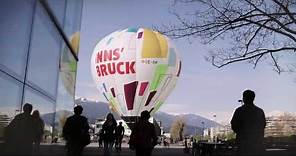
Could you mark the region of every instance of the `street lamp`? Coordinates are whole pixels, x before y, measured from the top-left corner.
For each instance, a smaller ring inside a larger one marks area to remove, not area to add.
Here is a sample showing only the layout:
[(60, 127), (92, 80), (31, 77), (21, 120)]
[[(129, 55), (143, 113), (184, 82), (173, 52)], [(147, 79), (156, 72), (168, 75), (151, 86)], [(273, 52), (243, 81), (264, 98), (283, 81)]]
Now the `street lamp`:
[(213, 133), (213, 140), (211, 141), (217, 142), (216, 130), (217, 130), (216, 118), (216, 114), (213, 115), (214, 120), (215, 124), (214, 122)]
[(205, 129), (204, 124), (205, 124), (202, 120), (201, 124), (202, 122), (202, 140), (204, 140), (204, 127)]

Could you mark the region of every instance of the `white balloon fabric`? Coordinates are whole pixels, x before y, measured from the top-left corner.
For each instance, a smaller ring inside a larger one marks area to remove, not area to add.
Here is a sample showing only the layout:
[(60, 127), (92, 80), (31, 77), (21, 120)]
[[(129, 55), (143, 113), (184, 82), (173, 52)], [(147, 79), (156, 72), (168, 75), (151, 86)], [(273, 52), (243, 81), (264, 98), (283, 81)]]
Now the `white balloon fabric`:
[(144, 28), (129, 28), (124, 30), (116, 31), (105, 37), (95, 46), (91, 59), (91, 72), (96, 85), (109, 103), (112, 110), (116, 112), (121, 116), (139, 116), (142, 111), (146, 110), (150, 111), (152, 115), (158, 110), (175, 86), (180, 74), (181, 64), (177, 51), (171, 40), (167, 37), (157, 32)]

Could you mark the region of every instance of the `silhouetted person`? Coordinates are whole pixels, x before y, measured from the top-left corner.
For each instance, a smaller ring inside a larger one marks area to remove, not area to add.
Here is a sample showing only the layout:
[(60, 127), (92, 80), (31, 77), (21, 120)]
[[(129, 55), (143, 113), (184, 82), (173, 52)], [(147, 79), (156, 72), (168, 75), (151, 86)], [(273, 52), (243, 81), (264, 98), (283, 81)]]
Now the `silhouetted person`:
[(44, 132), (44, 121), (41, 119), (40, 114), (38, 110), (34, 110), (32, 114), (34, 121), (35, 133), (34, 138), (33, 142), (34, 140), (34, 150), (35, 152), (39, 152), (40, 143), (42, 139)]
[(99, 147), (103, 147), (104, 133), (102, 129), (100, 129), (98, 135), (99, 138), (98, 139)]
[(31, 114), (32, 108), (33, 108), (31, 104), (26, 103), (23, 107), (23, 113), (16, 115), (14, 118), (6, 128), (5, 133), (5, 138), (7, 153), (9, 155), (31, 155), (32, 153), (33, 142), (34, 136), (34, 122), (33, 118)]
[(109, 155), (112, 148), (114, 144), (115, 136), (115, 130), (117, 126), (117, 123), (112, 113), (108, 113), (106, 119), (106, 120), (102, 126), (102, 128), (104, 135), (104, 155)]
[(263, 145), (264, 133), (264, 129), (266, 125), (266, 121), (264, 111), (260, 108), (254, 105), (255, 94), (252, 90), (247, 90), (243, 92), (243, 99), (244, 105), (241, 106), (235, 110), (231, 123), (232, 130), (236, 133), (236, 142), (238, 146), (238, 155), (259, 155), (263, 153), (264, 149)]
[(119, 122), (119, 125), (116, 127), (115, 132), (116, 142), (115, 140), (116, 149), (117, 151), (121, 151), (121, 147), (122, 141), (124, 134), (125, 131), (123, 125), (122, 127), (122, 122)]
[(67, 149), (67, 153), (69, 156), (78, 155), (82, 155), (83, 149), (88, 143), (89, 145), (89, 127), (88, 122), (86, 117), (82, 116), (81, 115), (83, 110), (82, 106), (77, 106), (75, 107), (74, 108), (74, 115), (68, 118), (67, 119), (63, 128), (63, 135), (66, 141), (67, 141), (66, 145)]
[(129, 143), (136, 151), (136, 156), (151, 156), (152, 151), (154, 147), (157, 143), (157, 138), (154, 125), (148, 121), (150, 117), (150, 113), (147, 111), (143, 111), (139, 120), (140, 121), (136, 123), (132, 131), (132, 133), (130, 137), (130, 141)]

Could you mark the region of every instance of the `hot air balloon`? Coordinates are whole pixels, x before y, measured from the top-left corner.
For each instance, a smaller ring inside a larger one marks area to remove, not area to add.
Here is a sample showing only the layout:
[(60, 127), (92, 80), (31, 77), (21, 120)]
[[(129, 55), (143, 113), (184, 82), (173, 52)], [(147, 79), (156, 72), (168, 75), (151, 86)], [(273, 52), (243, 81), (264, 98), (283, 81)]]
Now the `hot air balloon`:
[(171, 40), (167, 37), (155, 31), (144, 28), (127, 28), (127, 29), (116, 31), (108, 35), (96, 44), (91, 59), (91, 72), (96, 85), (99, 90), (110, 104), (110, 108), (125, 120), (139, 116), (142, 111), (146, 110), (150, 111), (152, 115), (158, 110), (175, 86), (180, 74), (181, 66), (181, 62), (178, 56), (177, 50)]

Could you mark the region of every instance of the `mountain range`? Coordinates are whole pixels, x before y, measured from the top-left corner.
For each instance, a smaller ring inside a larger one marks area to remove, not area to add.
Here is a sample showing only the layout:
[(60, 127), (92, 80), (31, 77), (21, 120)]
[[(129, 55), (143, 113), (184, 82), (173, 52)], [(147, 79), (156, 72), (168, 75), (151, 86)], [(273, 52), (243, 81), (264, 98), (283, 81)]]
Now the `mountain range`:
[[(189, 114), (174, 115), (164, 112), (157, 112), (153, 117), (157, 120), (155, 121), (160, 121), (163, 128), (165, 132), (169, 132), (170, 128), (172, 124), (178, 117), (183, 119), (185, 122), (185, 134), (187, 135), (191, 135), (196, 133), (198, 134), (202, 134), (203, 129), (219, 125), (219, 124), (213, 121), (201, 116), (194, 114), (187, 113)], [(86, 98), (79, 98), (75, 100), (75, 104), (80, 105), (83, 107), (83, 115), (87, 117), (90, 123), (95, 123), (96, 119), (101, 118), (101, 119), (105, 118), (106, 114), (110, 112), (110, 111), (109, 107), (107, 103), (94, 101), (85, 99)], [(52, 120), (55, 114), (58, 117), (64, 115), (68, 116), (72, 114), (72, 112), (65, 110), (60, 110), (62, 111), (57, 111), (56, 114), (52, 113), (44, 114), (42, 116), (43, 120), (48, 124), (52, 123)], [(118, 115), (114, 113), (114, 115), (116, 119), (121, 119)], [(56, 120), (55, 125), (58, 121)]]

